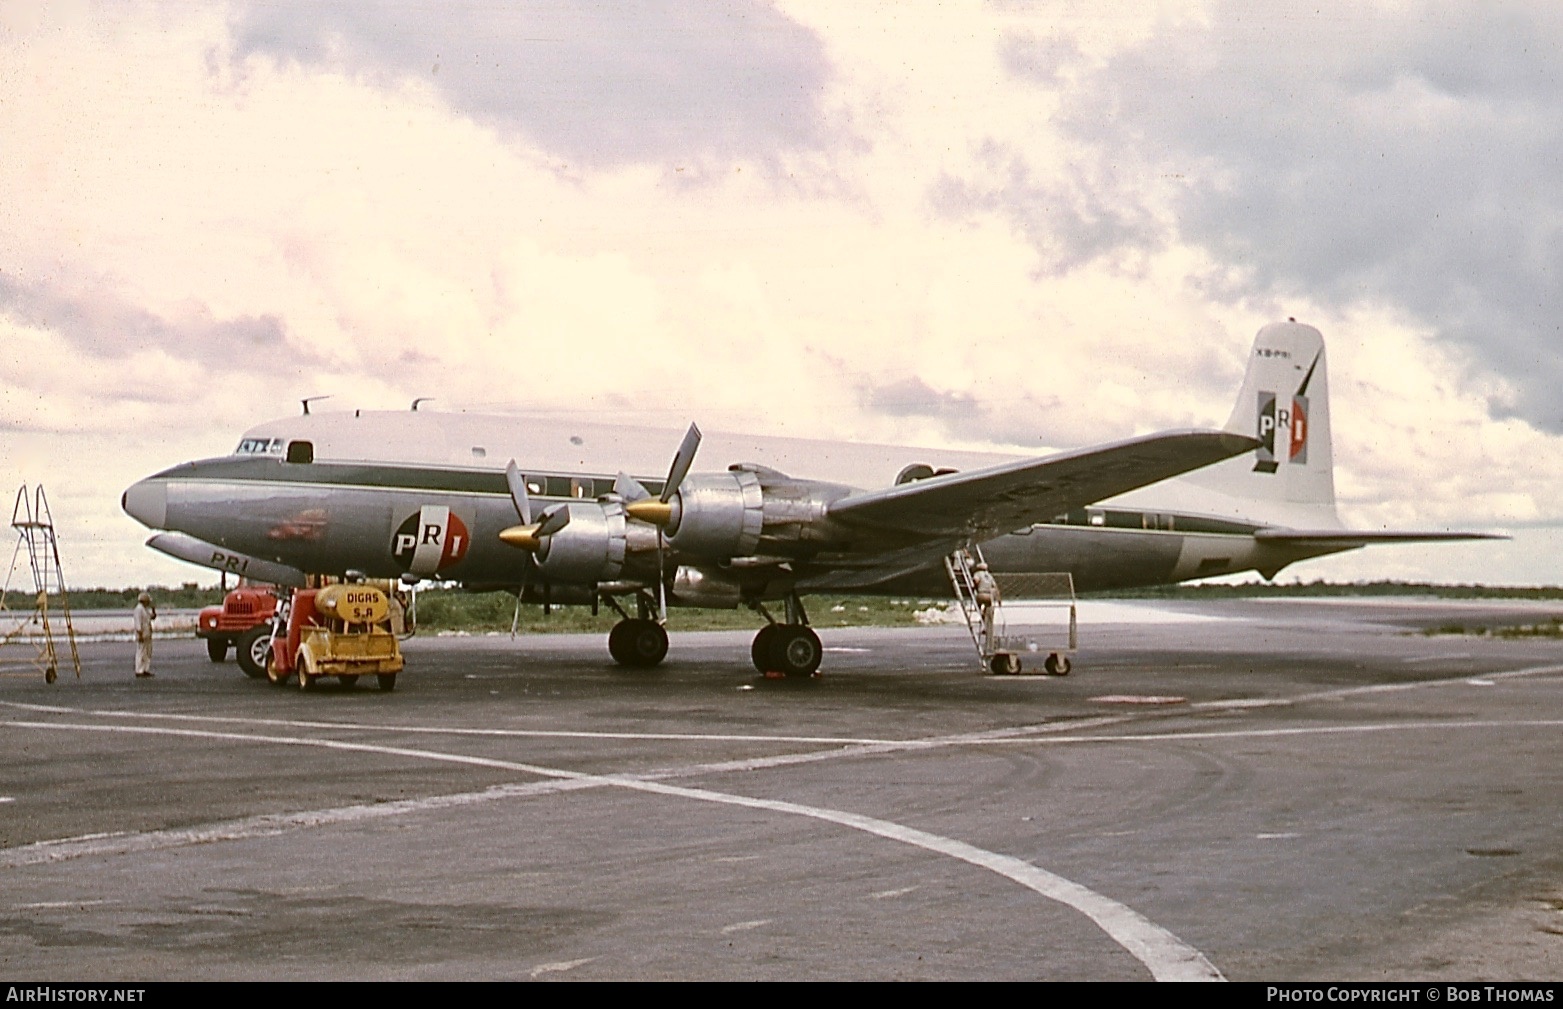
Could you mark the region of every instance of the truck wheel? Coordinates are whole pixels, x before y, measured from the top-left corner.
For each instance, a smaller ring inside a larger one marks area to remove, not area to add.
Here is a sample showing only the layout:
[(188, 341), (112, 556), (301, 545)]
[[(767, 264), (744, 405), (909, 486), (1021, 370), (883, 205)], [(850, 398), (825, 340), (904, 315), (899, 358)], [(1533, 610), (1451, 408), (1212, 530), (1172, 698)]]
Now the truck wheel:
[(386, 674), (377, 674), (378, 687), (381, 692), (390, 692), (394, 690), (397, 677), (396, 673), (390, 673)]
[(343, 675), (338, 677), (339, 682), (343, 688), (351, 689), (355, 686), (360, 676), (353, 674)]
[(226, 639), (213, 637), (206, 639), (208, 656), (213, 663), (222, 663), (225, 659), (229, 644)]
[(252, 678), (266, 677), (266, 667), (270, 657), (270, 642), (271, 628), (269, 623), (263, 623), (243, 633), (236, 645), (236, 658), (239, 666), (246, 675)]

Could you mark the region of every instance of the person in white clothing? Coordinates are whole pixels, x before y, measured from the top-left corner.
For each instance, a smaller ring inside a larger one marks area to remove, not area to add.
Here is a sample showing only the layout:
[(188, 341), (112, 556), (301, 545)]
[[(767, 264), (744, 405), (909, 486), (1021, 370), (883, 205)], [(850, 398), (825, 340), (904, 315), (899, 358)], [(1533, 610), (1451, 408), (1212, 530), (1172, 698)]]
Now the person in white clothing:
[(150, 678), (154, 675), (151, 670), (152, 654), (152, 626), (157, 614), (150, 593), (141, 592), (133, 614), (136, 647), (135, 668), (135, 676), (139, 678)]

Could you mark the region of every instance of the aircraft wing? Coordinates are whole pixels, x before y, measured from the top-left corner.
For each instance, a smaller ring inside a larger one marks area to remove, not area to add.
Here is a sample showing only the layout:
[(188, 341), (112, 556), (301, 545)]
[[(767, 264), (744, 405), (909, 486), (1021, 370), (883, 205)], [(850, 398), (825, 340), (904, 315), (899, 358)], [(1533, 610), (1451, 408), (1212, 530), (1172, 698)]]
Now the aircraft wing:
[(1155, 434), (1090, 448), (915, 481), (840, 499), (829, 505), (829, 517), (849, 524), (916, 534), (931, 538), (983, 539), (1050, 519), (1067, 511), (1197, 469), (1257, 448), (1259, 440), (1225, 431), (1191, 430)]
[(1330, 529), (1326, 530), (1314, 530), (1283, 528), (1258, 529), (1254, 534), (1255, 539), (1261, 542), (1307, 546), (1331, 546), (1344, 548), (1359, 547), (1377, 543), (1431, 542), (1445, 541), (1510, 539), (1505, 535), (1466, 532), (1438, 531), (1425, 532), (1384, 530), (1368, 531)]

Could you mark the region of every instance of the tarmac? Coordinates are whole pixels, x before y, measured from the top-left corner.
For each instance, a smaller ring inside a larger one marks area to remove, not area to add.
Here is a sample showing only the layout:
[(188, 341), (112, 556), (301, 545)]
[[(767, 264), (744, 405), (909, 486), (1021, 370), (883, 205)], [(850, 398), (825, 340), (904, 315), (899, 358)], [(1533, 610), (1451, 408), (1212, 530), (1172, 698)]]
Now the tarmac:
[(194, 637), (156, 641), (153, 680), (134, 681), (128, 641), (82, 642), (83, 672), (0, 677), (0, 974), (29, 982), (280, 979), (765, 979), (1505, 981), (1563, 980), (1563, 640), (1425, 631), (1541, 623), (1563, 606), (1416, 600), (1272, 600), (1084, 606), (1071, 676), (983, 676), (964, 628), (823, 629), (824, 675), (804, 683), (761, 679), (748, 663), (749, 633), (674, 631), (668, 661), (651, 673), (619, 670), (596, 635), (414, 637), (396, 690), (274, 687), (209, 660)]

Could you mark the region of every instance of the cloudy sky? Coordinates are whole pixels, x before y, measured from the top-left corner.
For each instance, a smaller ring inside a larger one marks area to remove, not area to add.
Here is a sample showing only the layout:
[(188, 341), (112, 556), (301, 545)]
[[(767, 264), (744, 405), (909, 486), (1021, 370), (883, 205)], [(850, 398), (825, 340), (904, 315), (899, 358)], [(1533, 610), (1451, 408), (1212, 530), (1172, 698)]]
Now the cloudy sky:
[(152, 553), (117, 501), (128, 483), (177, 461), (227, 452), (244, 428), (329, 392), (332, 407), (403, 408), (417, 395), (446, 410), (586, 410), (764, 433), (1043, 452), (1165, 428), (1224, 423), (1256, 328), (1289, 315), (1318, 326), (1329, 340), (1338, 488), (1345, 520), (1360, 527), (1503, 529), (1512, 543), (1376, 550), (1296, 567), (1282, 578), (1416, 578), (1534, 584), (1563, 582), (1563, 339), (1563, 80), (1563, 6), (1540, 2), (1142, 3), (1109, 15), (1084, 2), (468, 2), (464, 0), (0, 3), (0, 491), (41, 481), (48, 487), (72, 584), (174, 583), (207, 575)]

